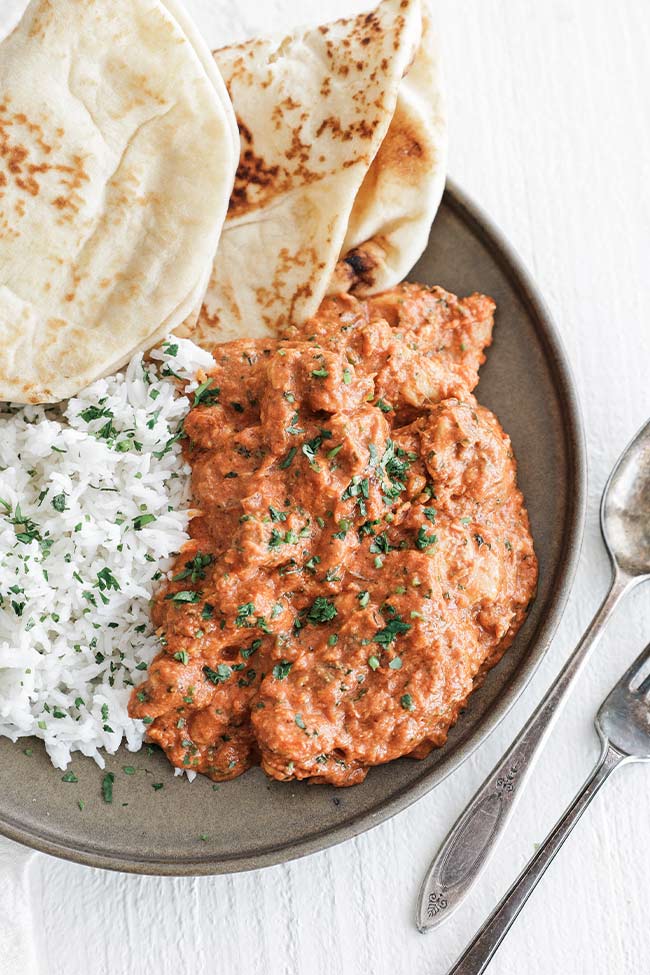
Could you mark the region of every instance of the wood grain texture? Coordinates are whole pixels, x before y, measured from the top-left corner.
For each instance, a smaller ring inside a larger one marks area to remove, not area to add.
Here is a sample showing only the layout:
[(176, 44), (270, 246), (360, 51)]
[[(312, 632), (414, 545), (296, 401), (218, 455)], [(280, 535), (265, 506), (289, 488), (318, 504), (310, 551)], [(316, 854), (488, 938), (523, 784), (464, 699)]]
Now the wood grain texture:
[[(238, 975), (441, 975), (525, 862), (585, 776), (598, 751), (591, 718), (605, 693), (650, 637), (650, 588), (638, 590), (618, 613), (569, 706), (558, 723), (506, 839), (468, 904), (443, 929), (424, 939), (413, 925), (415, 898), (424, 868), (452, 821), (517, 730), (580, 635), (606, 588), (609, 571), (597, 528), (598, 500), (608, 472), (622, 447), (650, 413), (650, 187), (650, 4), (639, 0), (433, 0), (444, 41), (451, 121), (451, 173), (493, 217), (526, 260), (560, 325), (582, 394), (590, 458), (590, 507), (583, 556), (574, 592), (554, 645), (522, 699), (478, 753), (430, 795), (388, 823), (327, 853), (253, 874), (198, 880), (134, 878), (95, 871), (38, 856), (30, 873), (43, 975), (174, 975), (196, 971)], [(650, 966), (650, 931), (646, 907), (650, 890), (650, 771), (640, 766), (620, 771), (593, 805), (540, 885), (489, 970), (492, 975), (646, 975)], [(280, 28), (299, 19), (322, 19), (364, 6), (336, 0), (264, 0), (264, 19)], [(199, 14), (233, 15), (233, 36), (243, 37), (254, 28), (262, 0), (192, 0)]]

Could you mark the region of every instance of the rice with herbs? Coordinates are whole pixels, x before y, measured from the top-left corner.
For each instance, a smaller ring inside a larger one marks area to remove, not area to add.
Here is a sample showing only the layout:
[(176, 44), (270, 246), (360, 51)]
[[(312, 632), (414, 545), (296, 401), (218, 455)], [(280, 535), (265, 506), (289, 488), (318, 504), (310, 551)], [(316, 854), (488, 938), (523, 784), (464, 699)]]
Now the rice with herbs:
[(142, 744), (145, 725), (129, 717), (127, 708), (131, 686), (140, 681), (159, 646), (149, 618), (149, 601), (188, 536), (189, 470), (181, 458), (182, 425), (199, 372), (213, 366), (212, 357), (189, 341), (172, 338), (146, 362), (138, 355), (122, 373), (97, 382), (59, 410), (46, 407), (0, 408), (0, 735), (16, 740), (27, 735), (41, 738), (54, 765), (65, 769), (73, 752), (80, 751), (103, 766), (101, 748), (113, 754), (123, 742), (135, 752)]

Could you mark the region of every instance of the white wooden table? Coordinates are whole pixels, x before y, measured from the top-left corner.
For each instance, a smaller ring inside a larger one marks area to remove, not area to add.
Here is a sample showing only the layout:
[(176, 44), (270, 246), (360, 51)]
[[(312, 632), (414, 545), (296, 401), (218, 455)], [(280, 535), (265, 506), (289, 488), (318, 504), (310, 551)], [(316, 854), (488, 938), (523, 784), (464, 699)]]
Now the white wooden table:
[[(477, 754), (426, 798), (377, 829), (327, 852), (262, 872), (209, 879), (150, 879), (109, 874), (36, 856), (29, 871), (35, 942), (41, 975), (177, 975), (196, 971), (240, 975), (441, 975), (525, 862), (588, 771), (598, 752), (591, 719), (605, 692), (650, 637), (650, 588), (638, 590), (619, 612), (548, 745), (505, 841), (467, 906), (433, 936), (423, 938), (413, 927), (415, 896), (425, 867), (452, 821), (527, 716), (585, 627), (605, 590), (609, 573), (597, 526), (598, 501), (607, 473), (622, 447), (650, 413), (650, 2), (637, 0), (434, 0), (445, 45), (451, 121), (451, 173), (492, 215), (528, 263), (561, 327), (582, 395), (590, 460), (589, 513), (582, 559), (570, 604), (551, 650), (521, 700)], [(492, 964), (492, 975), (646, 975), (650, 970), (650, 769), (638, 766), (621, 771), (595, 802), (544, 879)], [(364, 5), (351, 0), (190, 0), (193, 12), (234, 12), (237, 38), (254, 28), (260, 11), (280, 28), (299, 19), (327, 18)], [(0, 885), (8, 882), (0, 860)]]

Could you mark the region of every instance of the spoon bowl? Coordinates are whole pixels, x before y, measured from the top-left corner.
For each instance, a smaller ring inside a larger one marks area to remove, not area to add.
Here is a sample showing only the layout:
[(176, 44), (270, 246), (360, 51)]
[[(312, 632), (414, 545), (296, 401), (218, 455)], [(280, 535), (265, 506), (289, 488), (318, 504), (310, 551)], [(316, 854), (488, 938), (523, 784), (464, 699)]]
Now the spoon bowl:
[(622, 454), (611, 474), (604, 491), (601, 507), (601, 531), (613, 564), (621, 573), (637, 581), (650, 577), (650, 421), (637, 434)]

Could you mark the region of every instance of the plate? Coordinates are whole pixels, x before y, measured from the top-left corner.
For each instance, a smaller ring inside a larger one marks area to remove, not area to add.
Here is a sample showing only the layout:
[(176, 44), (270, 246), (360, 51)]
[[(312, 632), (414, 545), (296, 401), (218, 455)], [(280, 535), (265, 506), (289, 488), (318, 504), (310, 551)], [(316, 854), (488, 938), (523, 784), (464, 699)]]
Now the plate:
[[(217, 874), (259, 868), (314, 852), (373, 827), (423, 796), (466, 759), (507, 712), (543, 657), (563, 612), (576, 567), (585, 513), (586, 465), (581, 418), (574, 384), (560, 339), (539, 294), (515, 254), (483, 213), (455, 186), (449, 183), (426, 252), (408, 278), (442, 286), (462, 296), (480, 290), (497, 301), (495, 340), (481, 373), (478, 398), (496, 413), (513, 442), (540, 565), (538, 597), (516, 641), (471, 700), (444, 747), (422, 761), (402, 759), (371, 770), (364, 784), (348, 789), (269, 781), (257, 767), (232, 782), (217, 785), (200, 776), (191, 784), (175, 775), (161, 752), (132, 754), (123, 749), (106, 763), (115, 776), (113, 804), (104, 803), (101, 791), (102, 774), (91, 760), (75, 757), (72, 765), (79, 782), (63, 783), (61, 772), (52, 768), (40, 742), (0, 740), (0, 833), (35, 849), (93, 866), (138, 873), (169, 875)], [(123, 766), (136, 766), (135, 774), (125, 775)]]

